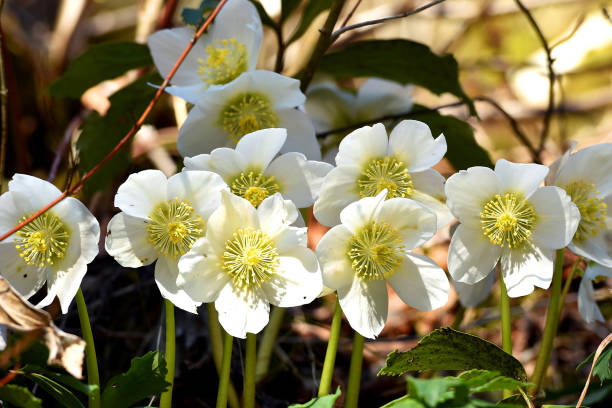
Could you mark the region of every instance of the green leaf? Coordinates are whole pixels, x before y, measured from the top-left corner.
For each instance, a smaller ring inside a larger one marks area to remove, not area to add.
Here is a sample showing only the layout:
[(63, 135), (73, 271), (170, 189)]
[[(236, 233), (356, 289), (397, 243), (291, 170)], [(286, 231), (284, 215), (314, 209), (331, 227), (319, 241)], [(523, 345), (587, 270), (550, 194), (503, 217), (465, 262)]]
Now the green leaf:
[(394, 351), (388, 355), (385, 366), (380, 370), (379, 375), (402, 375), (409, 371), (424, 370), (468, 370), (476, 368), (494, 371), (499, 371), (502, 375), (526, 382), (527, 376), (524, 368), (518, 360), (494, 344), (473, 335), (457, 331), (450, 328), (441, 328), (434, 331), (421, 339), (416, 347), (405, 352)]
[(51, 95), (55, 98), (79, 98), (86, 90), (103, 81), (114, 78), (131, 69), (152, 65), (153, 62), (147, 45), (130, 42), (114, 42), (90, 46), (82, 55), (73, 60), (64, 74), (50, 85), (49, 90)]
[(331, 7), (333, 0), (308, 0), (307, 4), (305, 5), (303, 10), (301, 19), (296, 29), (290, 38), (287, 42), (287, 46), (288, 45), (300, 38), (306, 31), (312, 23), (315, 18), (320, 14)]
[(500, 390), (514, 390), (532, 385), (531, 383), (516, 380), (516, 379), (500, 375), (498, 371), (493, 371), (474, 369), (463, 373), (457, 377), (470, 387), (470, 392), (482, 392)]
[[(606, 380), (612, 379), (612, 373), (610, 365), (612, 357), (612, 343), (609, 343), (604, 349), (600, 355), (594, 367), (593, 371), (593, 375), (597, 375), (601, 383)], [(587, 364), (592, 362), (595, 352), (593, 352), (582, 362), (577, 366), (576, 370)]]
[(261, 20), (262, 20), (262, 24), (270, 27), (276, 30), (277, 29), (277, 25), (272, 18), (268, 15), (266, 11), (260, 2), (256, 0), (250, 0), (251, 2), (256, 8)]
[(440, 133), (445, 135), (447, 146), (446, 158), (456, 170), (466, 169), (473, 166), (480, 166), (493, 167), (493, 164), (488, 154), (476, 141), (474, 137), (474, 130), (468, 123), (451, 116), (442, 115), (438, 112), (429, 110), (425, 107), (419, 105), (415, 105), (412, 112), (405, 117), (418, 120), (427, 123), (436, 138)]
[(419, 401), (412, 398), (408, 396), (405, 396), (390, 402), (380, 408), (426, 408), (424, 404)]
[(284, 22), (295, 10), (299, 5), (300, 4), (300, 0), (282, 0), (281, 5), (281, 22)]
[(466, 385), (460, 380), (454, 377), (449, 377), (426, 379), (419, 379), (411, 377), (407, 377), (409, 388), (409, 396), (418, 400), (422, 401), (429, 407), (435, 407), (446, 401), (458, 399), (463, 400), (467, 399), (468, 389)]
[(36, 397), (25, 387), (13, 384), (6, 384), (0, 388), (0, 400), (6, 403), (13, 405), (18, 408), (42, 408), (42, 400)]
[(143, 356), (132, 359), (129, 370), (125, 373), (115, 376), (107, 383), (102, 394), (102, 408), (119, 408), (128, 407), (137, 402), (145, 398), (159, 395), (167, 389), (171, 384), (165, 381), (165, 376), (167, 372), (166, 363), (159, 350), (147, 353)]
[(205, 21), (205, 17), (213, 10), (218, 6), (220, 0), (203, 0), (198, 8), (189, 8), (185, 7), (181, 12), (181, 17), (185, 24), (194, 26), (199, 27)]
[(98, 385), (90, 385), (80, 381), (71, 375), (52, 371), (34, 364), (29, 364), (18, 370), (25, 374), (38, 373), (50, 379), (82, 393), (88, 396), (92, 395), (98, 389)]
[(336, 393), (328, 395), (321, 397), (314, 398), (308, 402), (304, 404), (294, 404), (289, 406), (288, 408), (333, 408), (335, 401), (340, 397), (341, 393), (340, 387), (338, 387)]
[(25, 376), (35, 382), (53, 398), (67, 408), (84, 408), (84, 406), (81, 402), (72, 392), (62, 385), (55, 381), (43, 375), (34, 372), (25, 374)]
[(371, 40), (352, 43), (341, 49), (325, 55), (319, 65), (318, 69), (339, 79), (350, 77), (377, 77), (394, 81), (403, 84), (413, 84), (426, 88), (436, 94), (450, 93), (465, 101), (469, 107), (471, 114), (477, 115), (472, 101), (464, 92), (459, 82), (459, 72), (457, 62), (451, 53), (441, 56), (434, 53), (425, 45), (417, 42), (401, 39), (391, 40)]
[[(96, 112), (92, 112), (84, 121), (81, 127), (82, 132), (77, 142), (77, 148), (79, 152), (79, 167), (82, 173), (89, 171), (107, 155), (127, 133), (131, 128), (157, 90), (147, 83), (160, 83), (161, 79), (157, 73), (151, 73), (144, 76), (113, 94), (110, 98), (111, 105), (105, 116), (101, 116)], [(108, 187), (114, 177), (126, 171), (130, 163), (129, 142), (115, 156), (90, 178), (85, 186), (87, 192), (90, 193)]]

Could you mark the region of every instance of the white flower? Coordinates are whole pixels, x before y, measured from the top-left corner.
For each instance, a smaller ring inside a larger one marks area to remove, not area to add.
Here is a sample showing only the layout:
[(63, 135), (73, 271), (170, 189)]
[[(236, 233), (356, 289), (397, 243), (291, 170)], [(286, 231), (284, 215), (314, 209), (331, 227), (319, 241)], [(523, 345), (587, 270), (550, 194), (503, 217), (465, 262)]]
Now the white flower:
[(364, 198), (346, 207), (340, 214), (342, 224), (334, 227), (326, 233), (318, 244), (316, 251), (321, 264), (324, 285), (337, 291), (340, 304), (351, 326), (364, 337), (375, 338), (381, 331), (386, 321), (388, 305), (387, 281), (405, 303), (420, 310), (432, 310), (446, 303), (450, 286), (444, 271), (430, 258), (409, 252), (432, 237), (436, 230), (436, 215), (414, 200), (395, 198), (384, 201), (387, 191), (383, 190), (377, 196)]
[[(0, 272), (22, 297), (29, 298), (47, 282), (47, 295), (37, 306), (42, 307), (50, 304), (58, 296), (62, 312), (66, 313), (71, 302), (74, 297), (87, 270), (87, 265), (98, 255), (98, 244), (100, 232), (98, 221), (80, 201), (69, 196), (30, 223), (0, 243)], [(49, 182), (25, 174), (15, 174), (9, 185), (9, 191), (0, 196), (0, 232), (6, 232), (61, 195), (61, 191)]]
[(179, 258), (190, 250), (195, 241), (204, 235), (209, 216), (219, 204), (221, 190), (228, 188), (219, 175), (206, 171), (189, 171), (180, 173), (168, 178), (159, 170), (146, 170), (131, 175), (118, 189), (114, 203), (122, 211), (114, 216), (108, 224), (105, 247), (107, 251), (121, 266), (135, 268), (157, 262), (155, 266), (155, 280), (162, 296), (180, 308), (195, 313), (199, 303), (191, 299), (177, 284)]
[(451, 282), (459, 298), (459, 302), (465, 307), (475, 307), (487, 299), (490, 295), (494, 284), (496, 280), (496, 273), (491, 273), (483, 279), (473, 284), (470, 284), (456, 281), (451, 278)]
[(223, 191), (220, 207), (210, 216), (206, 233), (178, 263), (184, 290), (194, 299), (201, 302), (215, 302), (221, 325), (231, 336), (245, 338), (247, 333), (258, 333), (269, 321), (269, 304), (284, 307), (291, 307), (310, 303), (322, 290), (321, 274), (315, 254), (306, 247), (306, 228), (290, 227), (297, 217), (297, 209), (291, 202), (285, 200), (277, 193), (265, 199), (256, 209), (245, 199)]
[(573, 252), (607, 267), (612, 267), (612, 250), (610, 244), (612, 232), (612, 219), (608, 214), (609, 209), (612, 208), (612, 144), (608, 143), (587, 147), (573, 154), (570, 154), (575, 144), (561, 157), (551, 165), (551, 170), (546, 184), (553, 184), (564, 189), (578, 208), (581, 216), (578, 228), (569, 247)]
[(310, 159), (319, 160), (321, 155), (312, 124), (304, 113), (294, 108), (303, 103), (305, 98), (299, 87), (299, 81), (270, 71), (258, 70), (244, 73), (225, 87), (209, 89), (192, 109), (180, 130), (177, 145), (179, 153), (185, 158), (209, 152), (218, 147), (229, 146), (233, 147), (245, 135), (254, 131), (269, 128), (287, 128), (288, 138), (280, 152), (300, 152)]
[(314, 214), (318, 221), (327, 226), (337, 225), (340, 221), (340, 212), (349, 204), (362, 198), (375, 196), (384, 189), (388, 190), (387, 199), (397, 197), (410, 198), (423, 204), (436, 213), (438, 229), (442, 227), (453, 219), (444, 203), (444, 178), (431, 167), (440, 161), (446, 152), (446, 142), (443, 134), (434, 140), (427, 125), (421, 122), (412, 120), (404, 120), (395, 127), (388, 138), (385, 128), (382, 124), (362, 127), (349, 134), (341, 141), (335, 161), (337, 166), (324, 179), (319, 197), (314, 206)]
[[(313, 122), (316, 132), (324, 132), (349, 126), (386, 116), (410, 111), (413, 104), (412, 94), (413, 86), (409, 85), (404, 86), (395, 82), (376, 78), (369, 78), (362, 85), (355, 94), (338, 88), (333, 82), (324, 82), (311, 86), (308, 91), (306, 102), (304, 106), (307, 113)], [(338, 150), (337, 145), (340, 139), (345, 134), (332, 134), (325, 138), (323, 142), (324, 149), (328, 147), (323, 160), (332, 163)]]
[[(173, 77), (171, 82), (174, 86), (166, 88), (167, 92), (184, 99), (195, 104), (209, 87), (222, 86), (234, 80), (244, 72), (255, 69), (263, 33), (261, 20), (253, 4), (246, 0), (229, 0), (221, 10), (208, 30), (196, 43)], [(194, 35), (194, 29), (189, 26), (157, 31), (148, 37), (147, 41), (155, 64), (162, 76), (166, 77), (183, 51)]]
[(488, 276), (500, 258), (503, 275), (509, 297), (523, 296), (532, 292), (535, 286), (548, 289), (552, 278), (554, 251), (564, 247), (569, 243), (576, 230), (580, 216), (577, 208), (562, 189), (555, 187), (539, 187), (548, 172), (548, 167), (535, 164), (517, 164), (501, 159), (496, 163), (495, 171), (485, 167), (473, 167), (455, 174), (447, 180), (445, 188), (448, 207), (461, 223), (451, 238), (448, 259), (449, 272), (455, 281), (473, 284)]
[(604, 318), (595, 300), (593, 284), (593, 280), (599, 276), (612, 277), (612, 268), (604, 267), (595, 263), (588, 266), (580, 283), (578, 294), (578, 309), (580, 314), (587, 323), (591, 323), (595, 321), (605, 322)]
[(217, 148), (209, 154), (203, 154), (190, 158), (185, 158), (185, 170), (209, 170), (221, 175), (230, 188), (231, 192), (246, 199), (256, 207), (266, 198), (279, 191), (284, 198), (291, 199), (298, 208), (305, 208), (311, 206), (318, 195), (323, 178), (332, 168), (328, 163), (307, 160), (303, 154), (294, 152), (276, 156), (285, 142), (287, 133), (285, 129), (264, 129), (245, 135), (238, 143), (235, 149), (225, 148)]

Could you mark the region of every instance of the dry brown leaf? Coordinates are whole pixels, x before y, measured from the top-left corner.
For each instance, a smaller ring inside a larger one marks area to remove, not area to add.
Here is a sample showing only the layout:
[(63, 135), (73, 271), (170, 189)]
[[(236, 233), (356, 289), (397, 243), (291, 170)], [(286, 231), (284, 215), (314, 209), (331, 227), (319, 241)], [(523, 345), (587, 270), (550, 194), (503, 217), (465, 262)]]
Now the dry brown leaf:
[(61, 365), (69, 373), (77, 378), (82, 378), (82, 369), (85, 347), (85, 342), (79, 337), (62, 331), (53, 324), (51, 317), (46, 311), (35, 307), (17, 293), (6, 280), (0, 277), (0, 324), (5, 325), (10, 329), (18, 332), (36, 334), (46, 345), (49, 351), (48, 365)]

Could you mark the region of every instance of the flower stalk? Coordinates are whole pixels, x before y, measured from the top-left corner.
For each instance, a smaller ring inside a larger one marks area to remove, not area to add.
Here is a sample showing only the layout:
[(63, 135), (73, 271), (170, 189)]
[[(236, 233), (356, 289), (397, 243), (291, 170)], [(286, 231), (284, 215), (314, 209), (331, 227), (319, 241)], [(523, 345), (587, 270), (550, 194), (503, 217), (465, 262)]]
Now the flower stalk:
[(329, 394), (331, 386), (337, 351), (342, 318), (342, 310), (337, 296), (336, 299), (334, 311), (327, 348), (318, 391), (318, 396), (322, 397)]
[(501, 318), (502, 338), (502, 349), (508, 354), (512, 355), (511, 319), (510, 304), (510, 300), (508, 295), (506, 286), (504, 282), (502, 274), (500, 272), (500, 286), (501, 290), (500, 305)]
[(175, 360), (175, 332), (174, 309), (173, 303), (167, 299), (164, 299), (166, 319), (165, 332), (165, 358), (167, 366), (166, 381), (171, 384), (166, 391), (161, 395), (160, 402), (160, 408), (171, 408), (172, 404), (172, 396), (174, 380)]
[(354, 408), (358, 407), (359, 395), (361, 376), (363, 357), (363, 349), (365, 340), (363, 336), (356, 332), (355, 332), (353, 341), (350, 365), (349, 372), (349, 376), (347, 384), (347, 392), (345, 402), (345, 408)]
[[(214, 362), (217, 372), (220, 378), (222, 372), (223, 346), (223, 332), (218, 320), (218, 313), (215, 308), (213, 303), (207, 303), (209, 334)], [(240, 404), (238, 396), (234, 387), (231, 381), (229, 381), (228, 388), (228, 401), (231, 408), (240, 408)]]
[(97, 359), (96, 354), (94, 340), (88, 314), (87, 308), (82, 291), (79, 287), (75, 297), (77, 306), (80, 324), (83, 337), (86, 343), (86, 364), (88, 384), (98, 386), (89, 396), (89, 408), (98, 408), (101, 406), (100, 391), (100, 384)]
[(219, 384), (217, 398), (216, 408), (226, 408), (227, 404), (230, 374), (232, 349), (233, 341), (233, 337), (226, 332), (225, 335), (223, 345), (222, 368), (219, 377)]
[(255, 386), (256, 364), (257, 336), (253, 333), (247, 333), (246, 346), (245, 375), (244, 373), (243, 402), (243, 408), (255, 408)]
[(285, 314), (285, 308), (275, 307), (271, 310), (269, 322), (265, 328), (260, 342), (257, 357), (255, 372), (255, 380), (258, 381), (262, 379), (267, 374), (273, 351), (276, 344), (276, 339), (280, 330)]

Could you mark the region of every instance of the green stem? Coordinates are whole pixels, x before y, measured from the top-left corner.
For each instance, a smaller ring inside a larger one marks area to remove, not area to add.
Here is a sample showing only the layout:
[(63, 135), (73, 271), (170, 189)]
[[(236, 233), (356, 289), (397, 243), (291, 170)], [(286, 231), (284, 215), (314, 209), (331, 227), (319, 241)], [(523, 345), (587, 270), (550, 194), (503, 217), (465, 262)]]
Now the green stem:
[(228, 393), (230, 376), (231, 360), (233, 341), (232, 336), (227, 333), (225, 333), (223, 348), (222, 365), (221, 371), (219, 377), (219, 384), (217, 398), (216, 408), (226, 408), (227, 406)]
[[(215, 308), (213, 303), (207, 303), (209, 330), (209, 336), (211, 344), (213, 359), (218, 375), (221, 376), (223, 352), (223, 333), (218, 320), (218, 313)], [(240, 408), (240, 404), (238, 396), (232, 382), (229, 380), (228, 389), (228, 401), (231, 408)]]
[(255, 408), (255, 377), (257, 342), (256, 334), (251, 333), (247, 333), (246, 348), (245, 369), (243, 391), (243, 408)]
[(285, 312), (285, 308), (275, 307), (271, 311), (268, 325), (264, 329), (257, 354), (257, 359), (255, 371), (255, 380), (258, 381), (262, 379), (267, 374), (273, 351), (276, 345), (276, 340), (284, 319)]
[(558, 324), (563, 268), (563, 248), (556, 251), (556, 257), (551, 287), (551, 295), (548, 307), (546, 321), (541, 343), (534, 371), (532, 377), (531, 382), (535, 384), (531, 391), (531, 395), (537, 395), (541, 387), (544, 376), (549, 363)]
[(320, 381), (318, 393), (319, 398), (329, 394), (331, 386), (337, 351), (342, 318), (342, 310), (337, 297), (336, 298), (335, 307), (331, 326), (330, 333)]
[(348, 382), (347, 383), (347, 392), (345, 400), (345, 408), (356, 408), (358, 405), (363, 355), (364, 342), (365, 340), (363, 336), (356, 332), (355, 331), (353, 342), (350, 365)]
[(82, 334), (86, 344), (86, 363), (88, 384), (97, 386), (97, 389), (89, 397), (89, 408), (98, 408), (101, 406), (100, 393), (100, 384), (97, 360), (96, 355), (94, 340), (88, 314), (87, 308), (81, 288), (79, 288), (75, 297), (77, 305), (78, 312)]
[(569, 275), (565, 282), (561, 295), (558, 312), (558, 317), (557, 319), (558, 321), (565, 303), (566, 296), (569, 291), (572, 282), (574, 278), (575, 274), (578, 269), (578, 265), (580, 264), (580, 258), (578, 258), (573, 265)]
[(500, 285), (501, 289), (500, 308), (501, 314), (502, 336), (502, 348), (507, 354), (512, 354), (511, 320), (510, 305), (510, 301), (502, 274), (500, 274)]
[(160, 408), (171, 408), (172, 404), (172, 395), (174, 382), (175, 360), (175, 332), (174, 309), (174, 305), (168, 299), (164, 299), (166, 320), (165, 329), (165, 358), (167, 367), (167, 371), (165, 381), (171, 384), (165, 392), (161, 395), (160, 402)]

